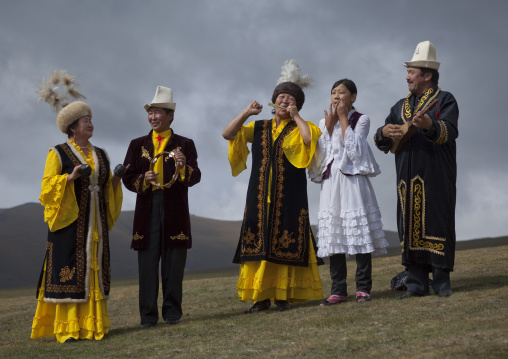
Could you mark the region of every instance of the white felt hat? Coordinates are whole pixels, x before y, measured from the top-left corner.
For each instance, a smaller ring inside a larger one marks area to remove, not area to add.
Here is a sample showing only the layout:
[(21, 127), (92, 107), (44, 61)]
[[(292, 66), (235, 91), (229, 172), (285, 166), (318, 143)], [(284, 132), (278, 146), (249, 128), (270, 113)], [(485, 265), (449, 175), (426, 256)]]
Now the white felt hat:
[(411, 67), (428, 68), (432, 69), (437, 70), (439, 69), (440, 63), (436, 61), (436, 49), (434, 45), (429, 41), (423, 41), (418, 44), (411, 60), (402, 64), (407, 67)]
[(177, 104), (173, 102), (173, 96), (172, 89), (162, 86), (158, 86), (156, 90), (155, 96), (150, 104), (145, 104), (144, 107), (147, 112), (150, 107), (155, 107), (169, 109), (174, 111)]

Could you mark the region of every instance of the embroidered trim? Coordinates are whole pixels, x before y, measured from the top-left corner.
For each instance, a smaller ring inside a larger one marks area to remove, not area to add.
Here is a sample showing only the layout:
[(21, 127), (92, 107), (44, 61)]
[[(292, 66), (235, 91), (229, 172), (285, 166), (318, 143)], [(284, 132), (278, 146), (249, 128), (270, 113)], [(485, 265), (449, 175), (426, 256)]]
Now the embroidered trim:
[(189, 239), (189, 237), (183, 233), (183, 230), (181, 233), (175, 236), (170, 236), (170, 239), (173, 240), (177, 240), (184, 241)]
[(261, 239), (259, 239), (255, 241), (256, 236), (251, 231), (250, 226), (242, 235), (241, 241), (246, 244), (250, 246), (248, 247), (242, 247), (242, 253), (249, 255), (258, 254), (260, 254), (263, 246), (263, 243)]
[[(283, 146), (283, 142), (286, 134), (290, 133), (297, 123), (293, 122), (289, 122), (279, 136), (274, 149), (274, 168), (272, 173), (276, 176), (274, 187), (274, 204), (273, 202), (274, 219), (272, 223), (273, 229), (271, 236), (272, 240), (271, 247), (271, 252), (274, 254), (269, 257), (280, 260), (299, 261), (305, 252), (306, 246), (305, 240), (306, 216), (308, 216), (308, 210), (300, 209), (298, 237), (294, 238), (292, 233), (285, 229), (282, 234), (280, 233), (282, 209), (282, 199), (284, 195), (283, 191), (284, 175), (285, 170), (284, 165), (285, 156)], [(284, 251), (290, 246), (288, 245), (297, 243), (297, 250), (293, 252)]]
[(60, 282), (64, 283), (72, 279), (76, 270), (74, 266), (72, 270), (67, 266), (63, 268), (61, 268), (60, 275)]
[[(264, 121), (262, 129), (261, 143), (262, 151), (262, 158), (260, 170), (258, 190), (258, 194), (257, 198), (258, 202), (257, 209), (258, 207), (258, 222), (257, 227), (258, 245), (259, 249), (253, 251), (252, 253), (265, 254), (264, 242), (264, 223), (266, 219), (266, 200), (267, 196), (266, 191), (268, 187), (267, 183), (269, 175), (270, 156), (270, 147), (271, 137), (269, 136), (271, 124), (271, 121)], [(246, 248), (242, 248), (242, 253), (249, 253), (243, 250)]]
[(143, 157), (149, 159), (147, 160), (152, 161), (152, 157), (150, 156), (150, 152), (143, 147), (145, 146), (142, 146), (141, 149), (141, 155), (142, 159)]
[[(102, 243), (99, 244), (97, 260), (102, 259), (102, 263), (96, 263), (101, 266), (102, 278), (102, 283), (98, 284), (103, 286), (104, 295), (110, 291), (111, 271), (109, 249), (109, 230), (107, 222), (107, 210), (105, 193), (102, 189), (99, 193), (100, 200), (99, 198), (100, 217), (102, 233)], [(94, 146), (99, 165), (99, 186), (104, 186), (109, 178), (109, 165), (107, 165), (99, 148), (95, 147)]]
[(140, 174), (134, 183), (134, 186), (136, 190), (137, 193), (140, 193), (141, 180), (143, 176), (142, 173), (141, 176)]
[(403, 240), (405, 239), (406, 229), (406, 203), (407, 187), (406, 183), (402, 180), (399, 182), (398, 189), (398, 193), (402, 216), (403, 226)]
[(437, 144), (442, 144), (447, 142), (448, 140), (448, 132), (447, 127), (444, 122), (440, 120), (438, 123), (440, 126), (440, 134), (439, 138), (434, 142)]
[(192, 167), (188, 166), (187, 165), (189, 175), (187, 179), (187, 181), (190, 181), (191, 178), (194, 170)]
[(423, 107), (423, 108), (435, 98), (440, 92), (440, 87), (433, 96), (429, 100), (429, 96), (434, 92), (434, 88), (429, 88), (421, 98), (415, 110), (411, 113), (410, 99), (413, 94), (411, 92), (406, 98), (404, 104), (401, 108), (401, 118), (404, 124), (407, 122), (406, 119), (409, 120)]
[(140, 235), (136, 232), (133, 237), (133, 239), (134, 241), (143, 239), (144, 237), (144, 235)]
[[(424, 181), (420, 176), (416, 176), (411, 181), (411, 193), (410, 197), (411, 201), (410, 216), (410, 225), (409, 232), (410, 236), (409, 245), (409, 250), (425, 250), (444, 256), (444, 244), (439, 242), (446, 242), (445, 238), (434, 237), (425, 235), (425, 196)], [(439, 241), (438, 243), (432, 242), (433, 241)]]
[[(79, 199), (76, 198), (78, 206), (78, 215), (76, 233), (76, 263), (77, 271), (76, 284), (66, 285), (60, 285), (52, 284), (51, 280), (53, 276), (52, 270), (53, 268), (52, 264), (53, 244), (48, 242), (47, 246), (48, 250), (48, 259), (46, 277), (46, 289), (48, 292), (59, 293), (74, 293), (87, 292), (85, 285), (85, 256), (86, 254), (84, 248), (86, 226), (85, 228), (86, 211), (88, 203), (88, 197), (89, 193), (87, 189), (90, 183), (89, 177), (81, 177), (82, 185), (81, 195)], [(69, 158), (74, 166), (81, 165), (81, 163), (73, 153), (68, 144), (62, 144), (60, 147)]]

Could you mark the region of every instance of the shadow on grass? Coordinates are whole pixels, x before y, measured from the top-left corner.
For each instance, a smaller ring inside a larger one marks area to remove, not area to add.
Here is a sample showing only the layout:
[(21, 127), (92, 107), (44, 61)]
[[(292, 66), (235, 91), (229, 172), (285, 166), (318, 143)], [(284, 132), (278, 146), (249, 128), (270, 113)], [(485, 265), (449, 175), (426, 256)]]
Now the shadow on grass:
[[(451, 279), (451, 286), (454, 293), (474, 291), (491, 289), (500, 288), (508, 285), (508, 275), (478, 276), (470, 278), (461, 278), (454, 280), (452, 272)], [(372, 294), (373, 298), (386, 299), (395, 298), (405, 293), (405, 291), (396, 291), (389, 289), (385, 289), (379, 291), (375, 290)], [(431, 295), (434, 294), (431, 288)]]
[[(275, 315), (280, 313), (274, 304), (267, 310), (260, 313), (247, 314), (243, 312), (253, 304), (249, 302), (240, 303), (235, 301), (227, 300), (218, 313), (214, 308), (213, 313), (207, 314), (199, 313), (201, 314), (193, 313), (195, 308), (189, 308), (190, 313), (184, 313), (181, 324), (212, 321), (221, 320), (233, 320), (236, 318), (252, 316), (255, 317), (267, 315)], [(455, 293), (494, 289), (504, 287), (508, 285), (508, 275), (494, 275), (490, 276), (486, 275), (473, 277), (461, 278), (454, 280), (452, 275), (452, 289)], [(153, 329), (141, 329), (138, 324), (134, 326), (111, 329), (109, 337), (115, 337), (139, 331), (144, 331), (169, 326), (163, 322), (159, 322)], [(404, 293), (404, 291), (394, 291), (385, 287), (387, 289), (378, 290), (374, 289), (371, 293), (373, 300), (386, 299), (393, 300)], [(308, 308), (318, 308), (321, 300), (312, 300), (304, 303), (298, 303), (292, 304), (293, 309)], [(355, 303), (355, 297), (353, 293), (348, 302)]]

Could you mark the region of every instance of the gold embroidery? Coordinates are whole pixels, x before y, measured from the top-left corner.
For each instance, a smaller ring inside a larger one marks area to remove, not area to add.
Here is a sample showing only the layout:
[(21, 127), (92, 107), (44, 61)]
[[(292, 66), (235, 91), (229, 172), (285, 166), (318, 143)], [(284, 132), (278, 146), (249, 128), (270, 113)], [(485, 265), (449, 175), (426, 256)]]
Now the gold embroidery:
[[(105, 192), (101, 190), (99, 194), (100, 198), (100, 218), (102, 225), (103, 250), (102, 257), (102, 263), (98, 263), (98, 265), (102, 265), (102, 270), (103, 288), (106, 293), (110, 291), (111, 277), (110, 257), (109, 250), (109, 231), (106, 216), (107, 210), (105, 206), (106, 201), (105, 196)], [(96, 151), (99, 163), (99, 168), (100, 174), (99, 183), (102, 189), (109, 177), (109, 164), (107, 165), (100, 149), (96, 147)]]
[(261, 251), (263, 243), (262, 242), (259, 238), (256, 242), (255, 239), (256, 235), (252, 233), (250, 228), (249, 228), (242, 234), (242, 238), (241, 241), (250, 246), (246, 248), (242, 248), (242, 252), (247, 254), (248, 255), (259, 254)]
[[(285, 156), (283, 146), (284, 138), (280, 138), (274, 150), (274, 154), (275, 166), (277, 170), (275, 174), (277, 178), (274, 184), (275, 187), (273, 203), (274, 209), (274, 219), (272, 225), (273, 230), (272, 235), (273, 240), (271, 246), (274, 258), (278, 259), (282, 259), (290, 261), (299, 261), (305, 252), (304, 249), (306, 246), (305, 240), (306, 236), (305, 231), (308, 213), (305, 209), (300, 209), (299, 224), (299, 234), (297, 238), (292, 237), (294, 236), (285, 229), (282, 234), (280, 233), (282, 210), (282, 200), (284, 196), (283, 190), (284, 176), (285, 175), (284, 160)], [(284, 136), (289, 133), (297, 125), (293, 122), (290, 122), (279, 136)], [(284, 251), (293, 243), (297, 243), (297, 249), (293, 252)]]
[(175, 236), (170, 236), (170, 239), (173, 240), (180, 240), (182, 241), (187, 240), (190, 238), (184, 234), (183, 231), (181, 233)]
[(289, 233), (288, 230), (284, 230), (282, 237), (279, 239), (279, 243), (281, 244), (283, 248), (289, 248), (289, 245), (293, 243), (295, 243), (296, 240), (293, 238), (292, 239), (293, 233)]
[(440, 126), (440, 134), (439, 138), (435, 141), (437, 145), (438, 144), (442, 144), (447, 142), (448, 140), (448, 131), (446, 126), (444, 122), (442, 121), (438, 121), (438, 122)]
[[(410, 198), (411, 202), (410, 215), (410, 229), (409, 231), (410, 235), (409, 246), (411, 250), (427, 250), (440, 255), (444, 255), (444, 246), (445, 238), (427, 236), (425, 232), (425, 194), (424, 181), (420, 176), (416, 176), (411, 181), (411, 191)], [(437, 243), (431, 241), (438, 241)]]
[(187, 165), (188, 169), (189, 175), (187, 179), (187, 181), (190, 181), (191, 178), (194, 170), (192, 167), (188, 166)]
[(148, 150), (145, 149), (143, 145), (141, 148), (141, 157), (147, 158), (150, 161), (152, 161), (152, 159)]
[(133, 239), (134, 241), (139, 240), (144, 238), (144, 236), (142, 235), (140, 235), (136, 232), (134, 236), (133, 235)]
[(139, 175), (135, 182), (134, 181), (134, 186), (136, 190), (136, 192), (140, 193), (140, 189), (141, 183), (142, 175)]
[[(77, 220), (76, 235), (76, 258), (77, 276), (75, 285), (59, 285), (51, 284), (52, 272), (52, 265), (47, 270), (47, 283), (46, 290), (49, 292), (62, 293), (66, 292), (75, 293), (85, 292), (85, 269), (86, 265), (85, 260), (85, 253), (84, 244), (86, 241), (86, 234), (87, 230), (86, 221), (87, 216), (86, 214), (89, 197), (88, 195), (89, 191), (82, 190), (79, 199), (77, 197), (79, 215)], [(65, 153), (72, 162), (74, 166), (80, 165), (81, 164), (67, 144), (63, 144), (61, 147)], [(90, 182), (89, 177), (81, 177), (82, 188), (88, 188)], [(49, 256), (52, 257), (52, 245)]]
[(402, 180), (401, 180), (398, 187), (398, 192), (401, 209), (402, 214), (403, 228), (403, 239), (405, 239), (405, 233), (406, 215), (405, 217), (406, 211), (406, 201), (407, 187), (406, 183)]
[(407, 122), (406, 119), (408, 120), (412, 118), (422, 107), (424, 108), (429, 103), (437, 96), (440, 91), (439, 87), (433, 96), (429, 99), (428, 99), (430, 95), (434, 92), (434, 88), (429, 88), (421, 98), (416, 108), (412, 114), (411, 109), (410, 102), (411, 92), (406, 98), (404, 104), (401, 108), (401, 118), (404, 124)]
[(267, 196), (266, 191), (268, 186), (266, 182), (268, 178), (269, 172), (269, 150), (271, 146), (270, 141), (272, 140), (269, 136), (268, 126), (271, 126), (271, 121), (265, 121), (263, 124), (261, 140), (262, 154), (263, 152), (260, 170), (258, 192), (257, 198), (258, 202), (257, 209), (258, 207), (258, 236), (260, 243), (264, 244), (264, 223), (266, 219), (266, 200)]
[(64, 283), (70, 280), (72, 280), (73, 277), (75, 272), (75, 266), (71, 271), (70, 269), (67, 265), (66, 267), (62, 268), (60, 272), (60, 282)]
[[(298, 237), (293, 239), (293, 233), (289, 233), (288, 230), (284, 230), (283, 234), (278, 240), (274, 241), (273, 247), (275, 257), (279, 259), (298, 261), (303, 255), (305, 251), (306, 245), (305, 238), (306, 234), (309, 230), (307, 224), (308, 210), (300, 209)], [(283, 250), (289, 248), (289, 244), (298, 243), (297, 250), (291, 253)]]

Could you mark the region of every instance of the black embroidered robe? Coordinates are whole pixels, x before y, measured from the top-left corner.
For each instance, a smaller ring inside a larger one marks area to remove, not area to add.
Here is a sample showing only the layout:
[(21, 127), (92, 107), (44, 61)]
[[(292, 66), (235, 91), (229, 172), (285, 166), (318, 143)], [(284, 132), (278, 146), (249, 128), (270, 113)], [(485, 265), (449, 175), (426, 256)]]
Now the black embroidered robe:
[[(311, 236), (307, 196), (307, 182), (305, 169), (293, 166), (286, 157), (282, 146), (284, 139), (297, 124), (293, 121), (289, 122), (272, 145), (272, 127), (271, 120), (255, 121), (254, 136), (252, 147), (252, 170), (248, 188), (245, 212), (239, 241), (233, 262), (256, 261), (263, 260), (280, 264), (299, 266), (307, 266)], [(272, 171), (271, 186), (269, 186), (270, 168)], [(268, 206), (267, 199), (268, 193), (272, 202)]]
[[(424, 264), (448, 270), (453, 270), (456, 244), (455, 227), (456, 183), (457, 170), (456, 159), (456, 139), (458, 135), (458, 121), (459, 111), (457, 103), (453, 95), (434, 86), (419, 98), (411, 94), (406, 99), (402, 99), (394, 105), (384, 124), (402, 124), (409, 120), (430, 101), (435, 98), (439, 99), (439, 106), (427, 112), (433, 123), (433, 128), (429, 131), (420, 128), (395, 158), (397, 181), (397, 225), (402, 247), (402, 264), (406, 265), (411, 263)], [(375, 145), (387, 154), (392, 143), (391, 139), (383, 137), (381, 126), (374, 136)]]
[[(87, 302), (89, 292), (89, 282), (92, 271), (91, 266), (91, 256), (92, 236), (94, 220), (93, 216), (97, 209), (99, 219), (97, 225), (99, 236), (97, 259), (99, 267), (99, 282), (101, 293), (106, 300), (109, 296), (111, 277), (109, 239), (105, 190), (110, 174), (110, 164), (106, 153), (97, 146), (92, 149), (96, 172), (88, 177), (80, 177), (74, 181), (74, 190), (79, 211), (77, 220), (68, 226), (53, 232), (48, 231), (46, 258), (46, 276), (44, 286), (44, 300), (52, 302)], [(77, 151), (66, 143), (55, 146), (52, 150), (56, 152), (60, 159), (61, 167), (61, 174), (70, 174), (76, 165), (87, 164), (81, 162), (76, 155)], [(43, 271), (41, 271), (37, 294), (42, 283)]]
[[(169, 152), (177, 148), (186, 156), (185, 177), (183, 181), (178, 180), (169, 188), (164, 189), (164, 215), (163, 240), (166, 247), (176, 247), (191, 248), (192, 244), (191, 228), (188, 201), (188, 188), (200, 182), (201, 176), (197, 161), (197, 152), (193, 140), (178, 135), (173, 132), (163, 151)], [(124, 162), (124, 166), (131, 165), (122, 179), (125, 186), (128, 190), (137, 193), (131, 248), (135, 250), (145, 249), (148, 243), (152, 194), (152, 185), (143, 191), (144, 174), (150, 169), (150, 163), (153, 159), (154, 149), (152, 138), (152, 130), (148, 135), (132, 140), (130, 144)], [(163, 162), (163, 177), (166, 182), (174, 175), (175, 167), (173, 160), (158, 159)]]

